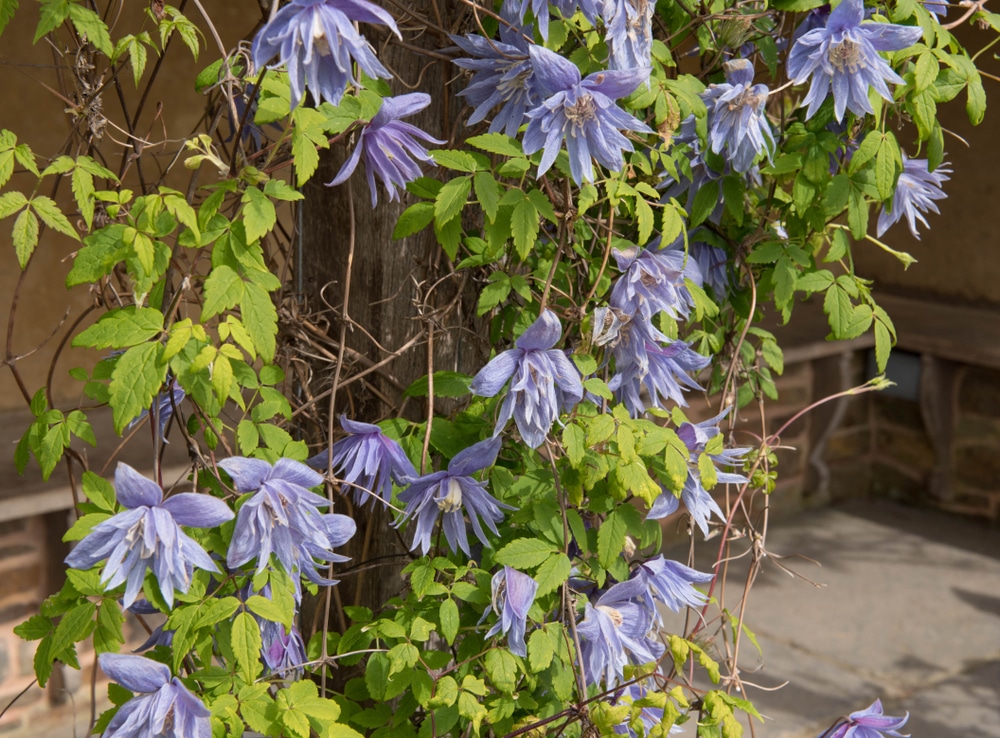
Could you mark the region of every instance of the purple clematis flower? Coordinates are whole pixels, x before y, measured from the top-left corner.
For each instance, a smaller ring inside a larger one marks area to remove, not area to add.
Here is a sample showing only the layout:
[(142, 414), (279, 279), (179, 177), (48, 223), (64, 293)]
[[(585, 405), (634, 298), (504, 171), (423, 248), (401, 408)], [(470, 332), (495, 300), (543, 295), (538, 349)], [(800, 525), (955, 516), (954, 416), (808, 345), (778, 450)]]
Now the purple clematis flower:
[(392, 15), (368, 0), (290, 0), (258, 33), (253, 42), (252, 55), (254, 65), (261, 69), (277, 56), (277, 66), (286, 65), (288, 70), (293, 108), (300, 105), (308, 85), (317, 106), (324, 99), (335, 105), (339, 105), (348, 84), (359, 84), (353, 73), (354, 62), (370, 77), (390, 79), (392, 75), (377, 59), (371, 46), (355, 27), (355, 21), (388, 26), (401, 39)]
[(460, 58), (453, 61), (459, 67), (473, 71), (472, 81), (461, 93), (475, 109), (467, 124), (472, 125), (484, 120), (494, 107), (501, 107), (491, 122), (489, 132), (502, 132), (513, 138), (526, 118), (526, 112), (541, 102), (535, 89), (534, 72), (528, 53), (529, 42), (532, 32), (531, 26), (519, 28), (514, 0), (505, 0), (501, 8), (500, 41), (490, 40), (478, 35), (451, 36), (452, 41), (471, 58)]
[(492, 607), (499, 619), (486, 634), (487, 639), (502, 631), (508, 638), (508, 645), (511, 652), (524, 658), (527, 654), (525, 641), (526, 620), (538, 588), (538, 583), (530, 576), (508, 566), (493, 575), (491, 584), (492, 592)]
[(313, 584), (330, 585), (336, 581), (324, 579), (319, 573), (314, 558), (328, 563), (348, 561), (346, 557), (333, 553), (332, 549), (345, 543), (356, 533), (356, 524), (349, 516), (335, 514), (320, 514), (317, 509), (329, 506), (329, 501), (307, 489), (322, 484), (323, 477), (300, 462), (282, 458), (272, 465), (263, 460), (241, 457), (231, 457), (218, 463), (229, 475), (240, 493), (254, 492), (238, 510), (235, 527), (227, 556), (227, 567), (234, 569), (256, 558), (258, 562), (256, 573), (264, 571), (273, 552), (285, 571), (298, 582), (297, 574), (301, 571)]
[(717, 298), (724, 298), (728, 291), (730, 280), (728, 269), (729, 257), (723, 249), (704, 242), (692, 239), (690, 243), (690, 255), (697, 263), (704, 278), (704, 286), (710, 287)]
[(425, 556), (430, 549), (432, 532), (439, 515), (443, 515), (443, 531), (453, 554), (460, 550), (471, 556), (463, 513), (467, 510), (475, 535), (486, 546), (491, 546), (482, 528), (480, 516), (493, 535), (499, 535), (496, 524), (504, 519), (502, 510), (512, 511), (516, 509), (493, 498), (486, 490), (486, 483), (478, 481), (470, 475), (493, 465), (501, 446), (501, 439), (496, 436), (464, 449), (452, 459), (446, 471), (435, 472), (424, 476), (407, 478), (408, 488), (399, 494), (399, 500), (407, 504), (400, 525), (414, 517), (417, 521), (412, 548), (420, 547)]
[(211, 738), (210, 710), (178, 678), (172, 677), (169, 668), (165, 665), (140, 656), (122, 654), (102, 653), (98, 658), (102, 669), (114, 682), (137, 694), (118, 709), (103, 734), (103, 738), (146, 738), (150, 736), (161, 738)]
[(692, 585), (707, 583), (713, 579), (713, 575), (699, 572), (678, 562), (666, 559), (660, 555), (655, 558), (640, 564), (631, 577), (642, 582), (645, 588), (645, 605), (651, 610), (658, 621), (663, 624), (662, 614), (655, 603), (660, 602), (675, 612), (679, 612), (684, 606), (699, 607), (707, 601), (707, 597)]
[(589, 684), (597, 685), (603, 677), (607, 688), (612, 688), (621, 681), (626, 663), (644, 664), (658, 661), (665, 649), (661, 642), (647, 637), (653, 625), (653, 616), (641, 602), (645, 594), (645, 585), (640, 581), (634, 579), (611, 586), (597, 601), (596, 605), (586, 604), (584, 619), (576, 626), (581, 639), (582, 657), (586, 677)]
[(634, 151), (632, 143), (621, 133), (622, 129), (650, 134), (650, 128), (618, 107), (613, 100), (629, 95), (649, 77), (649, 68), (599, 72), (582, 79), (578, 68), (570, 61), (540, 46), (531, 46), (529, 51), (538, 90), (544, 102), (527, 113), (530, 120), (523, 141), (524, 153), (531, 154), (543, 149), (538, 175), (542, 176), (553, 164), (565, 139), (570, 164), (571, 176), (577, 185), (594, 180), (592, 159), (616, 173), (624, 167), (623, 151)]
[(942, 188), (943, 183), (951, 178), (947, 177), (952, 171), (946, 162), (930, 173), (927, 159), (911, 159), (902, 153), (903, 170), (900, 174), (893, 197), (891, 209), (882, 208), (877, 224), (877, 236), (881, 237), (886, 230), (905, 215), (912, 235), (919, 240), (916, 221), (920, 221), (926, 227), (930, 227), (921, 213), (929, 212), (940, 213), (935, 201), (948, 197)]
[(607, 29), (606, 40), (610, 54), (608, 65), (610, 69), (630, 70), (635, 69), (649, 69), (651, 65), (652, 41), (652, 20), (656, 4), (655, 0), (604, 0), (603, 14)]
[(908, 721), (908, 713), (901, 718), (884, 715), (881, 701), (877, 699), (872, 705), (865, 710), (852, 713), (832, 730), (824, 733), (822, 738), (885, 738), (886, 736), (894, 738), (909, 738), (896, 731)]
[(723, 64), (727, 82), (723, 84), (713, 84), (701, 95), (708, 109), (708, 143), (713, 153), (720, 155), (725, 148), (728, 154), (727, 159), (737, 173), (745, 173), (752, 167), (756, 158), (763, 152), (770, 158), (776, 144), (764, 110), (769, 91), (766, 85), (761, 84), (753, 85), (754, 71), (751, 62), (745, 59), (734, 59)]
[(260, 625), (262, 644), (261, 656), (269, 674), (294, 681), (302, 677), (307, 660), (305, 645), (298, 629), (293, 626), (288, 632), (282, 624), (266, 620), (261, 620)]
[(540, 446), (561, 411), (568, 412), (583, 398), (583, 388), (579, 373), (563, 352), (553, 348), (562, 333), (558, 317), (551, 311), (545, 309), (540, 316), (515, 342), (516, 348), (501, 353), (480, 370), (474, 378), (470, 387), (473, 394), (486, 397), (494, 397), (513, 376), (510, 389), (500, 408), (500, 413), (494, 432), (499, 434), (512, 416), (523, 439), (532, 449)]
[(179, 407), (186, 396), (184, 389), (179, 386), (174, 379), (169, 379), (168, 384), (168, 390), (159, 393), (154, 397), (152, 405), (149, 409), (145, 409), (124, 428), (126, 433), (130, 431), (148, 416), (152, 416), (151, 423), (157, 423), (158, 434), (157, 438), (166, 443), (165, 435), (167, 427), (173, 415), (174, 407)]
[(892, 96), (885, 82), (904, 83), (877, 52), (901, 50), (917, 42), (923, 33), (920, 28), (885, 23), (863, 22), (865, 17), (863, 0), (844, 0), (830, 13), (826, 26), (806, 32), (796, 40), (788, 56), (788, 76), (798, 85), (811, 78), (811, 86), (802, 104), (808, 104), (807, 120), (817, 112), (833, 87), (835, 118), (841, 121), (847, 108), (857, 115), (874, 113), (867, 96), (871, 86), (884, 98), (891, 101)]
[[(615, 696), (615, 702), (624, 700), (631, 705), (649, 694), (661, 691), (654, 681), (650, 680), (643, 682), (634, 682), (630, 684)], [(651, 730), (663, 721), (663, 708), (643, 707), (640, 711), (637, 719), (643, 728), (643, 736), (651, 735)], [(613, 728), (616, 735), (625, 735), (631, 738), (638, 738), (636, 722), (630, 719), (626, 720)], [(676, 725), (672, 725), (668, 734), (683, 733), (683, 727)]]
[(426, 93), (412, 93), (395, 97), (385, 97), (377, 114), (362, 128), (354, 151), (328, 186), (336, 186), (348, 180), (364, 154), (367, 178), (374, 208), (377, 203), (376, 176), (385, 185), (390, 201), (399, 199), (396, 187), (405, 188), (406, 184), (420, 176), (421, 171), (417, 161), (428, 162), (434, 161), (427, 150), (417, 139), (436, 144), (444, 143), (411, 124), (402, 122), (401, 118), (412, 115), (428, 106), (432, 100)]
[(165, 500), (161, 487), (126, 464), (119, 462), (115, 475), (116, 498), (126, 509), (97, 525), (66, 557), (65, 562), (70, 568), (87, 569), (108, 558), (100, 581), (109, 588), (114, 588), (127, 581), (123, 605), (126, 609), (134, 603), (142, 587), (147, 569), (152, 570), (166, 603), (172, 607), (175, 589), (186, 594), (191, 585), (194, 568), (218, 573), (219, 569), (202, 547), (180, 529), (180, 525), (192, 527), (214, 527), (233, 518), (233, 513), (224, 502), (207, 494), (187, 493), (173, 495)]
[[(353, 421), (342, 415), (340, 421), (342, 428), (350, 434), (333, 444), (333, 468), (340, 474), (345, 485), (354, 486), (354, 501), (361, 507), (371, 500), (378, 499), (387, 504), (391, 499), (393, 481), (402, 486), (403, 477), (416, 475), (416, 471), (400, 445), (395, 441), (385, 436), (377, 425)], [(329, 451), (325, 450), (305, 461), (309, 466), (322, 472), (328, 468)]]
[(645, 248), (631, 248), (621, 251), (613, 248), (612, 253), (622, 274), (613, 287), (610, 302), (613, 307), (626, 313), (638, 313), (650, 320), (659, 312), (665, 312), (673, 318), (686, 318), (696, 302), (684, 282), (688, 279), (700, 287), (703, 283), (703, 277), (697, 261), (684, 251), (683, 238), (679, 238), (666, 248), (660, 248), (660, 236), (655, 236)]

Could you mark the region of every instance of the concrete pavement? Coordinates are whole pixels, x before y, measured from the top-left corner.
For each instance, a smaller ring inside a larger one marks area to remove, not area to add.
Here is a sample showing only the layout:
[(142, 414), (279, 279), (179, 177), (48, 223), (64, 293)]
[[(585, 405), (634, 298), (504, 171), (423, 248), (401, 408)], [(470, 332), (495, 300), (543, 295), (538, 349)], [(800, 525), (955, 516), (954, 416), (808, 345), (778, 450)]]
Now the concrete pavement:
[[(905, 730), (917, 738), (1000, 738), (1000, 528), (982, 521), (959, 518), (935, 511), (910, 508), (887, 502), (857, 502), (841, 507), (812, 511), (770, 527), (766, 550), (781, 556), (803, 555), (821, 562), (821, 567), (799, 558), (781, 558), (780, 563), (825, 586), (816, 587), (767, 561), (752, 590), (745, 623), (758, 637), (764, 656), (745, 641), (741, 651), (741, 673), (745, 680), (768, 688), (789, 682), (779, 690), (747, 689), (747, 695), (769, 720), (755, 726), (755, 734), (764, 738), (816, 738), (839, 716), (866, 708), (879, 696), (888, 715), (911, 714)], [(717, 541), (710, 541), (697, 547), (696, 569), (707, 570), (715, 556)], [(731, 563), (731, 582), (741, 583), (747, 567), (745, 559)]]

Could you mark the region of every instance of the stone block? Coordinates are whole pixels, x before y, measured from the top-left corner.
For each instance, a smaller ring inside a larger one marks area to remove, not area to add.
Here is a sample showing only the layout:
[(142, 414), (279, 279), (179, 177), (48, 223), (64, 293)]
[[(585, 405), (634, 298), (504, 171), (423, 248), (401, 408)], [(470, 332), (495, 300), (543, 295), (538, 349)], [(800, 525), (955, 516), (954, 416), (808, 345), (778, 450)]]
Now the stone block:
[(18, 676), (25, 676), (34, 675), (33, 661), (39, 642), (40, 641), (24, 641), (19, 639), (17, 652), (18, 658)]
[[(872, 475), (871, 465), (867, 459), (860, 459), (835, 463), (829, 466), (828, 495), (830, 502), (837, 502), (868, 497)], [(808, 501), (815, 496), (815, 489), (807, 486), (805, 490)]]
[(1000, 448), (1000, 419), (996, 419), (967, 413), (962, 413), (955, 422), (954, 439), (960, 444), (965, 441), (995, 444)]
[(891, 499), (895, 501), (918, 505), (926, 502), (926, 480), (924, 475), (913, 473), (894, 464), (886, 463), (876, 460), (872, 465), (871, 473), (870, 496)]
[(0, 607), (0, 623), (15, 625), (24, 620), (38, 610), (38, 602), (34, 599), (11, 603)]
[(5, 536), (24, 531), (27, 526), (27, 520), (22, 519), (0, 522), (0, 536)]
[(956, 445), (953, 451), (953, 473), (955, 478), (977, 489), (987, 491), (1000, 490), (1000, 446), (980, 444), (972, 445)]
[(969, 367), (962, 378), (958, 396), (958, 403), (960, 411), (977, 415), (1000, 418), (1000, 371), (975, 367)]
[(935, 451), (919, 425), (916, 429), (906, 429), (881, 423), (876, 434), (875, 454), (877, 459), (887, 457), (917, 474), (922, 475), (931, 470), (935, 463)]
[(0, 601), (19, 594), (37, 595), (42, 581), (42, 570), (39, 563), (35, 562), (11, 570), (0, 572)]

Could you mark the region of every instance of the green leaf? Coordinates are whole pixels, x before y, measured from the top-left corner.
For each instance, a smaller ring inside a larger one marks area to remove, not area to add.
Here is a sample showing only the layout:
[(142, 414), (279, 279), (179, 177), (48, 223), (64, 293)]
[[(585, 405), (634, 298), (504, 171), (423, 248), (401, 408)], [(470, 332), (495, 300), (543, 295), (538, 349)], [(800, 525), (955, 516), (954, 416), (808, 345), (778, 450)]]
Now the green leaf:
[(129, 307), (114, 309), (105, 314), (93, 325), (89, 327), (75, 337), (72, 342), (72, 347), (84, 347), (100, 349), (110, 348), (115, 349), (130, 347), (148, 341), (162, 332), (164, 317), (160, 311), (150, 308)]
[(439, 610), (439, 614), (441, 629), (441, 634), (445, 639), (449, 646), (453, 645), (458, 632), (460, 621), (457, 603), (452, 598), (448, 598), (442, 601)]
[(966, 111), (970, 121), (974, 125), (979, 125), (982, 121), (984, 117), (987, 104), (987, 100), (980, 74), (976, 72), (969, 77), (968, 83)]
[(121, 434), (125, 426), (151, 405), (152, 399), (159, 390), (166, 378), (167, 364), (161, 361), (162, 346), (157, 343), (144, 343), (131, 348), (119, 357), (112, 372), (109, 388), (115, 431)]
[(881, 146), (883, 137), (880, 131), (876, 130), (868, 133), (852, 157), (848, 167), (848, 173), (852, 175), (858, 171), (870, 160), (875, 157)]
[(257, 623), (249, 612), (244, 611), (239, 613), (234, 619), (231, 633), (231, 644), (237, 667), (245, 682), (252, 682), (262, 670), (260, 659), (262, 641), (259, 627)]
[(242, 200), (243, 207), (242, 215), (248, 243), (255, 241), (269, 233), (276, 223), (276, 213), (274, 205), (268, 197), (260, 190), (255, 187), (248, 187), (244, 193)]
[(39, 614), (32, 616), (26, 621), (14, 627), (13, 632), (18, 636), (24, 640), (29, 641), (39, 640), (49, 634), (52, 630), (53, 625), (51, 619)]
[(102, 477), (90, 471), (85, 471), (82, 476), (82, 485), (84, 493), (88, 499), (100, 509), (110, 512), (114, 512), (116, 499), (114, 487), (106, 480)]
[(200, 321), (204, 322), (216, 315), (237, 305), (244, 298), (244, 282), (238, 273), (230, 267), (225, 265), (221, 265), (214, 268), (204, 283), (204, 299)]
[(914, 70), (914, 86), (915, 92), (920, 93), (932, 85), (937, 78), (939, 70), (939, 62), (930, 49), (925, 48), (917, 58)]
[(483, 209), (487, 217), (491, 221), (495, 221), (498, 210), (501, 193), (501, 187), (491, 173), (487, 171), (475, 173), (473, 181), (476, 197)]
[(500, 691), (506, 694), (512, 694), (516, 687), (518, 675), (517, 661), (508, 650), (495, 648), (488, 650), (483, 660), (483, 664), (487, 676)]
[(42, 0), (40, 11), (40, 18), (33, 41), (35, 43), (48, 33), (59, 27), (66, 19), (69, 15), (72, 3), (68, 0)]
[(510, 566), (520, 571), (537, 566), (547, 560), (555, 550), (553, 545), (545, 541), (535, 538), (519, 538), (506, 545), (496, 553), (495, 560), (500, 564)]
[(857, 240), (864, 238), (867, 232), (868, 225), (869, 207), (864, 195), (863, 191), (852, 186), (849, 196), (848, 205), (848, 222), (852, 236)]
[(464, 176), (450, 180), (442, 186), (434, 201), (434, 217), (437, 224), (442, 225), (449, 222), (459, 214), (465, 206), (472, 187), (471, 176)]
[(25, 268), (38, 242), (39, 228), (38, 219), (30, 209), (24, 209), (14, 222), (12, 237), (16, 255), (21, 268)]
[(18, 0), (0, 0), (0, 36), (8, 25), (17, 9), (18, 9)]
[(575, 467), (579, 466), (585, 455), (586, 451), (586, 437), (582, 428), (575, 423), (569, 423), (564, 427), (562, 435), (562, 442), (571, 466)]
[[(463, 397), (469, 394), (472, 377), (460, 373), (448, 371), (435, 372), (433, 376), (434, 392), (434, 397)], [(424, 376), (412, 383), (404, 392), (403, 397), (426, 397), (429, 393), (429, 384), (428, 377)]]
[(49, 228), (79, 241), (80, 237), (76, 230), (62, 212), (54, 200), (45, 196), (35, 196), (30, 203), (32, 208)]
[(467, 143), (486, 152), (507, 156), (516, 157), (523, 157), (524, 155), (520, 145), (517, 140), (500, 133), (490, 133), (482, 135), (476, 136), (467, 139)]
[(526, 196), (515, 205), (511, 217), (511, 231), (515, 247), (520, 258), (525, 261), (535, 243), (540, 227), (540, 221), (539, 214), (533, 202)]
[(434, 220), (434, 203), (428, 202), (417, 202), (406, 209), (400, 216), (391, 237), (396, 240), (410, 236), (422, 230)]
[(875, 322), (874, 330), (875, 336), (875, 355), (877, 366), (877, 370), (879, 374), (884, 374), (891, 349), (895, 342), (887, 326), (880, 320)]
[(75, 606), (62, 616), (53, 635), (50, 648), (51, 658), (63, 658), (73, 644), (82, 640), (88, 636), (95, 626), (94, 617), (96, 613), (96, 607), (94, 603), (86, 601)]
[(561, 552), (551, 556), (542, 563), (536, 571), (535, 580), (538, 584), (537, 597), (541, 597), (557, 589), (565, 583), (569, 577), (571, 570), (571, 564), (569, 558)]
[(276, 347), (277, 321), (277, 312), (268, 292), (254, 283), (249, 282), (244, 284), (244, 294), (240, 302), (243, 324), (253, 341), (255, 347), (263, 360), (269, 364), (273, 360)]
[(711, 215), (719, 201), (719, 191), (718, 184), (714, 181), (710, 181), (702, 186), (695, 195), (691, 208), (689, 229), (693, 228), (706, 220)]
[(430, 153), (436, 164), (447, 169), (470, 173), (474, 173), (480, 168), (474, 155), (469, 152), (447, 149), (442, 150), (435, 150)]
[(782, 256), (775, 265), (774, 270), (774, 281), (775, 285), (774, 294), (775, 305), (780, 309), (789, 304), (792, 298), (797, 280), (797, 272), (790, 258), (786, 256)]
[(96, 628), (94, 634), (94, 648), (97, 653), (118, 653), (120, 646), (126, 641), (123, 633), (124, 615), (122, 610), (114, 599), (105, 599), (98, 610)]
[(810, 293), (826, 290), (835, 281), (832, 273), (827, 270), (822, 270), (815, 272), (810, 272), (799, 277), (796, 283), (796, 289)]
[(84, 247), (78, 251), (66, 280), (67, 287), (71, 287), (96, 282), (109, 274), (116, 264), (125, 258), (126, 250), (122, 240), (125, 227), (120, 224), (114, 224), (97, 231), (84, 239)]
[(625, 544), (625, 537), (628, 531), (628, 526), (624, 516), (618, 514), (617, 510), (611, 513), (599, 527), (597, 536), (598, 560), (604, 568), (610, 568), (624, 548)]
[(109, 57), (113, 54), (113, 46), (107, 26), (94, 11), (77, 4), (72, 4), (69, 9), (69, 16), (79, 35), (86, 38), (96, 48)]
[(552, 637), (547, 630), (541, 629), (537, 629), (532, 632), (527, 645), (529, 666), (532, 672), (537, 673), (548, 668), (552, 661), (555, 651)]
[(897, 176), (902, 169), (902, 162), (899, 147), (894, 135), (890, 133), (886, 133), (877, 155), (875, 171), (876, 175), (876, 184), (880, 198), (885, 201), (892, 196)]
[(14, 190), (0, 195), (0, 219), (6, 218), (22, 209), (26, 205), (28, 201), (24, 194), (19, 191)]

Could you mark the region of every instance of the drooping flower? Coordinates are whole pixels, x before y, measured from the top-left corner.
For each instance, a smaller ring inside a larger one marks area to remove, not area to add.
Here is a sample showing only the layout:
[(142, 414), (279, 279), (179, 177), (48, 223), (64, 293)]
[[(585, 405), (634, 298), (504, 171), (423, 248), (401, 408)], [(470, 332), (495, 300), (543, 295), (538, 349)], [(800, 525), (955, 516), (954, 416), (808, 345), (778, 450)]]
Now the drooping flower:
[(714, 154), (721, 154), (725, 148), (728, 152), (727, 158), (736, 172), (744, 173), (749, 170), (758, 156), (764, 152), (769, 158), (775, 146), (772, 130), (764, 111), (769, 92), (767, 86), (762, 84), (753, 85), (754, 71), (751, 62), (745, 59), (734, 59), (723, 64), (727, 82), (723, 84), (713, 84), (701, 95), (708, 109), (708, 143)]
[(695, 302), (685, 283), (688, 279), (698, 286), (703, 286), (703, 277), (697, 261), (685, 252), (681, 237), (665, 248), (660, 248), (660, 236), (656, 236), (643, 248), (630, 248), (623, 251), (613, 249), (612, 254), (622, 275), (614, 283), (610, 300), (611, 306), (627, 313), (638, 313), (650, 320), (659, 312), (665, 312), (673, 318), (686, 318)]
[(655, 558), (640, 564), (633, 573), (633, 578), (643, 582), (647, 607), (653, 612), (655, 617), (662, 623), (662, 614), (655, 604), (657, 601), (678, 613), (684, 606), (699, 607), (707, 601), (705, 595), (693, 587), (695, 583), (707, 583), (713, 579), (713, 575), (699, 572), (678, 562), (666, 559), (661, 554)]
[(304, 666), (307, 661), (305, 645), (298, 629), (293, 626), (291, 630), (287, 630), (283, 624), (261, 619), (260, 624), (262, 643), (261, 655), (268, 672), (284, 679), (295, 680), (300, 679), (304, 672)]
[[(371, 500), (378, 499), (386, 505), (391, 499), (393, 481), (400, 485), (404, 477), (415, 475), (416, 471), (400, 445), (383, 434), (379, 426), (351, 420), (342, 414), (340, 421), (342, 428), (350, 434), (333, 444), (333, 467), (341, 477), (345, 485), (354, 487), (354, 502), (361, 507)], [(309, 466), (322, 472), (328, 468), (329, 452), (325, 450), (305, 461)]]
[(560, 338), (561, 326), (558, 318), (551, 310), (544, 310), (540, 316), (515, 342), (515, 348), (499, 354), (477, 373), (470, 387), (473, 394), (488, 397), (494, 397), (509, 380), (513, 377), (508, 393), (501, 406), (495, 432), (499, 434), (512, 416), (523, 439), (532, 449), (540, 446), (561, 411), (567, 412), (583, 398), (583, 388), (579, 373), (563, 352), (553, 347)]
[[(615, 734), (629, 736), (629, 738), (638, 738), (637, 728), (641, 725), (644, 737), (650, 735), (653, 728), (663, 722), (664, 709), (648, 706), (642, 708), (635, 720), (630, 717), (614, 727)], [(615, 696), (615, 702), (623, 701), (628, 704), (633, 704), (647, 696), (647, 693), (661, 691), (653, 680), (649, 680), (641, 682), (633, 682), (626, 686)], [(675, 724), (670, 729), (668, 734), (683, 733), (683, 728)]]
[(447, 542), (453, 553), (461, 550), (471, 557), (463, 511), (467, 512), (474, 532), (483, 545), (490, 546), (480, 520), (480, 516), (494, 536), (499, 534), (495, 524), (503, 520), (503, 510), (511, 511), (516, 509), (497, 500), (486, 491), (486, 483), (474, 479), (471, 475), (492, 465), (502, 445), (501, 438), (495, 436), (464, 449), (452, 459), (446, 471), (435, 472), (424, 476), (407, 478), (408, 488), (399, 494), (399, 500), (407, 504), (400, 525), (413, 518), (417, 519), (412, 548), (420, 547), (425, 556), (430, 549), (433, 529), (439, 515), (443, 516), (442, 524)]
[(571, 18), (578, 6), (589, 22), (594, 23), (599, 13), (599, 0), (513, 0), (514, 3), (519, 3), (519, 17), (523, 21), (527, 10), (530, 8), (538, 24), (542, 39), (548, 39), (548, 32), (550, 7), (557, 8), (564, 18)]
[(348, 85), (358, 83), (352, 70), (355, 62), (368, 77), (389, 79), (393, 76), (377, 59), (371, 46), (355, 27), (355, 21), (387, 26), (401, 38), (393, 18), (387, 11), (366, 0), (290, 0), (258, 33), (253, 42), (252, 55), (254, 65), (261, 69), (277, 56), (276, 66), (287, 65), (293, 108), (300, 104), (307, 85), (317, 106), (323, 99), (338, 106)]
[(383, 183), (391, 201), (400, 198), (396, 188), (405, 189), (406, 184), (416, 179), (422, 173), (417, 161), (428, 162), (434, 161), (426, 148), (417, 139), (436, 144), (444, 143), (413, 125), (399, 120), (426, 108), (432, 100), (426, 93), (411, 93), (404, 95), (384, 98), (377, 114), (364, 127), (359, 134), (355, 149), (328, 186), (335, 186), (347, 181), (356, 168), (363, 154), (373, 208), (377, 203), (376, 177)]
[(608, 65), (610, 69), (626, 70), (643, 68), (649, 69), (651, 65), (652, 37), (652, 20), (655, 9), (655, 0), (605, 0), (603, 13), (607, 31), (605, 39), (609, 48), (610, 56)]
[(728, 268), (729, 258), (725, 251), (708, 243), (692, 238), (689, 248), (690, 256), (697, 263), (704, 278), (704, 286), (710, 287), (718, 299), (724, 298), (727, 293), (730, 283)]
[(900, 174), (894, 194), (891, 209), (882, 208), (877, 224), (877, 236), (881, 237), (886, 230), (905, 215), (912, 235), (920, 240), (916, 222), (919, 220), (925, 227), (930, 227), (922, 213), (931, 212), (940, 213), (935, 201), (948, 197), (942, 188), (943, 183), (950, 179), (948, 175), (952, 172), (947, 163), (941, 165), (930, 173), (927, 159), (910, 159), (904, 152), (903, 157), (903, 170)]
[(918, 41), (922, 33), (920, 28), (864, 21), (864, 0), (843, 0), (830, 14), (825, 27), (812, 30), (798, 37), (788, 56), (788, 76), (798, 85), (811, 78), (811, 86), (802, 104), (808, 104), (807, 119), (815, 115), (833, 87), (835, 118), (840, 122), (847, 108), (857, 115), (874, 113), (867, 96), (871, 86), (884, 98), (891, 101), (892, 96), (885, 82), (900, 84), (904, 81), (877, 52), (902, 50)]
[(500, 11), (500, 40), (491, 40), (478, 35), (451, 36), (452, 41), (464, 52), (472, 57), (455, 59), (453, 63), (460, 67), (475, 72), (469, 84), (461, 93), (475, 109), (468, 122), (470, 126), (486, 119), (491, 110), (500, 106), (490, 125), (490, 132), (503, 132), (513, 138), (526, 118), (526, 112), (539, 104), (540, 100), (535, 89), (534, 72), (528, 53), (531, 26), (519, 28), (513, 0), (505, 0)]
[(565, 139), (572, 178), (577, 185), (594, 180), (593, 159), (616, 173), (624, 167), (623, 151), (634, 151), (632, 144), (622, 133), (622, 129), (650, 134), (650, 128), (618, 107), (613, 100), (629, 95), (649, 77), (649, 68), (596, 72), (582, 79), (579, 70), (572, 62), (541, 46), (533, 45), (529, 51), (542, 104), (527, 113), (530, 120), (523, 141), (523, 151), (528, 155), (544, 150), (537, 176), (542, 176), (553, 164)]
[(526, 656), (525, 632), (527, 615), (534, 600), (539, 584), (530, 576), (505, 565), (503, 570), (497, 572), (492, 578), (491, 584), (492, 594), (492, 608), (499, 619), (486, 634), (487, 639), (502, 631), (508, 638), (508, 645), (511, 652), (522, 657)]
[(634, 579), (611, 586), (598, 600), (595, 605), (586, 604), (584, 617), (577, 627), (581, 642), (584, 671), (588, 684), (597, 685), (603, 677), (608, 690), (621, 681), (626, 663), (644, 664), (658, 661), (664, 650), (663, 644), (648, 636), (653, 625), (653, 616), (642, 603), (645, 588), (641, 581)]
[(321, 514), (318, 509), (330, 506), (328, 500), (307, 489), (322, 484), (323, 477), (300, 462), (281, 457), (273, 466), (266, 461), (242, 457), (232, 457), (219, 462), (219, 466), (229, 474), (237, 490), (242, 493), (253, 492), (238, 511), (232, 539), (227, 555), (227, 567), (234, 569), (256, 558), (258, 562), (256, 573), (264, 571), (273, 552), (285, 571), (298, 583), (297, 573), (301, 572), (313, 583), (324, 585), (336, 583), (321, 577), (314, 558), (326, 562), (342, 562), (348, 559), (331, 551), (345, 543), (356, 533), (356, 524), (349, 516), (335, 514)]
[(168, 666), (141, 656), (123, 654), (101, 653), (98, 658), (102, 670), (113, 680), (136, 695), (119, 708), (103, 734), (103, 738), (146, 738), (153, 736), (160, 738), (211, 738), (210, 710), (177, 677), (172, 678)]
[(100, 580), (109, 588), (114, 588), (127, 581), (123, 605), (126, 609), (133, 604), (141, 589), (147, 569), (155, 575), (165, 602), (172, 607), (175, 589), (186, 594), (191, 586), (194, 567), (218, 574), (219, 569), (202, 547), (180, 529), (180, 525), (191, 527), (213, 527), (233, 518), (233, 513), (224, 502), (207, 494), (187, 493), (173, 495), (164, 500), (163, 491), (156, 483), (144, 477), (127, 464), (119, 463), (115, 473), (116, 500), (127, 509), (97, 525), (67, 556), (65, 562), (70, 568), (87, 569), (108, 558)]
[(835, 727), (832, 732), (828, 731), (823, 734), (823, 738), (909, 738), (896, 731), (908, 721), (908, 713), (901, 718), (884, 715), (881, 701), (877, 699), (868, 709), (852, 713)]
[(948, 12), (949, 3), (943, 0), (924, 0), (922, 3), (927, 11), (942, 18), (946, 16)]
[(151, 407), (144, 410), (126, 426), (125, 431), (129, 432), (145, 418), (151, 416), (151, 423), (156, 423), (158, 430), (158, 439), (166, 443), (165, 434), (175, 408), (180, 406), (186, 396), (184, 389), (178, 385), (174, 379), (170, 379), (168, 383), (168, 389), (159, 393), (154, 397)]

